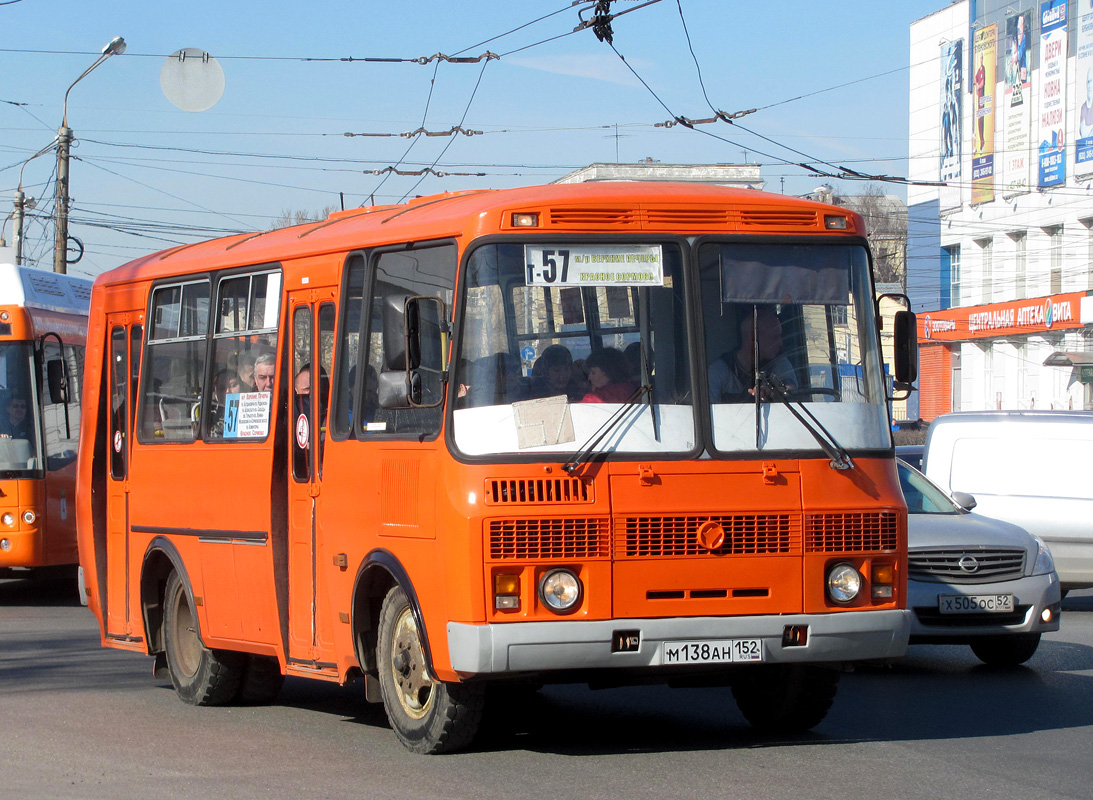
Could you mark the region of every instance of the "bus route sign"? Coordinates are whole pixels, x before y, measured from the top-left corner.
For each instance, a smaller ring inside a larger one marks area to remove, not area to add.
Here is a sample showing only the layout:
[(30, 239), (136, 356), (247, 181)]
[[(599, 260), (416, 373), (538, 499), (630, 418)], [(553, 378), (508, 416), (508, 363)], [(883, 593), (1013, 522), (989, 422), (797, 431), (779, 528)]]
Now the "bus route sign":
[(595, 245), (578, 243), (560, 244), (539, 243), (525, 246), (526, 281), (529, 286), (664, 286), (662, 250), (660, 245), (627, 244)]

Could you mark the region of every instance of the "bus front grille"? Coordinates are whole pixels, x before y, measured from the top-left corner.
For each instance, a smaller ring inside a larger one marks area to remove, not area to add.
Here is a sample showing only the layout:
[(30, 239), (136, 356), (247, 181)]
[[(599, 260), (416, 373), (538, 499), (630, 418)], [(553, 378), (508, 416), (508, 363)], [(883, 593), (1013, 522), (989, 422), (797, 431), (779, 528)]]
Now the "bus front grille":
[(515, 504), (524, 505), (566, 503), (594, 503), (594, 495), (591, 482), (578, 478), (532, 478), (530, 479), (487, 479), (485, 486), (485, 501), (487, 505), (504, 505)]
[(583, 518), (490, 520), (489, 525), (489, 546), (490, 558), (494, 560), (527, 559), (580, 559), (605, 558), (610, 556), (610, 527), (608, 518)]
[[(616, 557), (625, 558), (663, 557), (668, 556), (774, 554), (789, 553), (800, 550), (800, 534), (799, 519), (793, 514), (743, 514), (720, 516), (635, 517), (622, 518), (616, 524)], [(708, 550), (699, 542), (698, 529), (705, 522), (717, 522), (724, 530), (724, 543), (716, 549)]]
[(805, 514), (805, 550), (810, 553), (888, 551), (895, 550), (898, 544), (898, 523), (896, 513), (891, 511), (875, 512), (854, 512)]

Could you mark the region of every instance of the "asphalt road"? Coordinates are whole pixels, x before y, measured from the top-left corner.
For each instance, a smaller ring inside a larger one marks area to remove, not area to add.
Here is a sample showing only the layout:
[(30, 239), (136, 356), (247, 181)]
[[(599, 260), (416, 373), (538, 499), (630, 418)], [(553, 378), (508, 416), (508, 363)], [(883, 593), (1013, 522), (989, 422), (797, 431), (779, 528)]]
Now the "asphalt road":
[(382, 708), (366, 704), (359, 689), (289, 678), (275, 706), (195, 709), (177, 700), (169, 684), (151, 677), (151, 658), (100, 648), (94, 619), (67, 585), (0, 580), (0, 798), (106, 798), (110, 800), (192, 798), (370, 798), (643, 798), (794, 798), (1090, 798), (1093, 786), (1093, 591), (1072, 594), (1065, 602), (1062, 630), (1045, 638), (1033, 659), (1023, 668), (999, 670), (982, 666), (966, 647), (920, 646), (891, 668), (865, 668), (844, 676), (831, 714), (810, 734), (781, 739), (755, 735), (739, 713), (728, 689), (678, 690), (657, 687), (594, 691), (581, 687), (547, 687), (526, 703), (496, 710), (473, 752), (441, 757), (418, 757), (402, 749), (388, 729)]

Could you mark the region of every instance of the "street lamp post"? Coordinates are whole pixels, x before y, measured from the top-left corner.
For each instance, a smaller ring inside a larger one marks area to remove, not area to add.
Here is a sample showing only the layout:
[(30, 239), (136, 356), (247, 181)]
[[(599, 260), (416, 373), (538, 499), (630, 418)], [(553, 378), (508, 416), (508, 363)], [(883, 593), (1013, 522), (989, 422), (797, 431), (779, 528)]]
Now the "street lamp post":
[(57, 146), (58, 150), (56, 185), (55, 213), (56, 221), (55, 230), (54, 271), (58, 273), (67, 273), (69, 181), (69, 150), (73, 132), (67, 125), (67, 104), (68, 96), (74, 86), (112, 55), (125, 53), (126, 44), (121, 36), (113, 38), (103, 49), (102, 54), (67, 88), (64, 99), (62, 122), (58, 132)]

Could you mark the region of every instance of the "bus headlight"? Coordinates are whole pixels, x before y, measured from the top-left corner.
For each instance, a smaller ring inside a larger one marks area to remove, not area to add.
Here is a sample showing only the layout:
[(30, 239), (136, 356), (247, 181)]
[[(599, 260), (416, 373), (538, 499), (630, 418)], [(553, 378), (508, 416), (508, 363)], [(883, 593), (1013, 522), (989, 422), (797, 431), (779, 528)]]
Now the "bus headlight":
[(827, 577), (827, 593), (831, 600), (840, 604), (846, 604), (852, 602), (860, 593), (863, 583), (862, 574), (852, 565), (846, 562), (835, 564), (829, 571)]
[(580, 601), (582, 594), (581, 582), (571, 570), (558, 568), (545, 572), (539, 582), (539, 596), (545, 606), (556, 613), (565, 613), (574, 609)]
[(13, 526), (15, 523), (15, 518), (13, 514), (9, 512), (5, 512), (0, 519), (0, 523), (6, 526)]
[(24, 511), (22, 517), (24, 524), (30, 525), (34, 523), (36, 519), (35, 511), (29, 509)]

